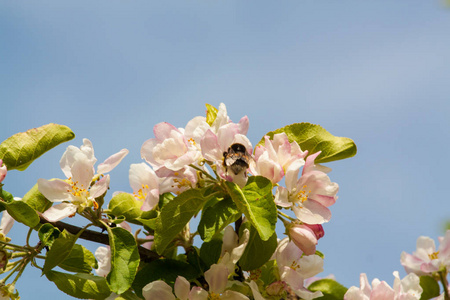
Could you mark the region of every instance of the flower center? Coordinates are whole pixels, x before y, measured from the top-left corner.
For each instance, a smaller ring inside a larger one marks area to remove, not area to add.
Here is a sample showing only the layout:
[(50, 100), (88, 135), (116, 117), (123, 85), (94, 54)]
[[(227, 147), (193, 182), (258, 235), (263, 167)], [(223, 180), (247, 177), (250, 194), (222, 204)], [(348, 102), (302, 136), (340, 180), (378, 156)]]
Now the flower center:
[(220, 295), (212, 292), (209, 294), (208, 300), (220, 300)]
[(70, 184), (71, 188), (66, 191), (70, 193), (74, 196), (80, 201), (78, 202), (83, 202), (87, 199), (88, 199), (90, 195), (89, 192), (89, 187), (84, 187), (84, 185), (82, 183), (80, 186), (78, 181), (73, 182), (71, 177), (68, 178), (68, 183)]
[(308, 196), (311, 191), (309, 190), (308, 192), (306, 191), (307, 185), (304, 185), (302, 188), (295, 196), (297, 200), (303, 203), (304, 202), (307, 200)]
[(290, 268), (296, 271), (297, 270), (301, 267), (300, 266), (296, 261), (293, 261), (290, 266)]
[(439, 251), (432, 253), (428, 255), (431, 260), (438, 259)]
[(146, 184), (142, 184), (140, 189), (138, 191), (133, 193), (134, 197), (138, 199), (139, 200), (144, 201), (147, 195), (147, 191), (149, 188), (150, 187)]

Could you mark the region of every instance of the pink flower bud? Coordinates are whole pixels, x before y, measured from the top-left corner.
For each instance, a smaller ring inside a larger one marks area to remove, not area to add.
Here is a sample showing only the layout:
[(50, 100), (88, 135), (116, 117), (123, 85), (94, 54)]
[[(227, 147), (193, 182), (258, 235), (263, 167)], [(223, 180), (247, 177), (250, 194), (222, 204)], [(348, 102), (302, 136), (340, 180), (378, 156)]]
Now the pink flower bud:
[(322, 225), (318, 224), (312, 224), (314, 225), (307, 224), (303, 224), (308, 227), (315, 233), (317, 240), (318, 240), (324, 236), (324, 230)]
[(301, 250), (302, 250), (305, 255), (311, 255), (315, 253), (318, 240), (315, 233), (309, 226), (305, 225), (293, 224), (288, 230), (288, 234), (292, 242)]

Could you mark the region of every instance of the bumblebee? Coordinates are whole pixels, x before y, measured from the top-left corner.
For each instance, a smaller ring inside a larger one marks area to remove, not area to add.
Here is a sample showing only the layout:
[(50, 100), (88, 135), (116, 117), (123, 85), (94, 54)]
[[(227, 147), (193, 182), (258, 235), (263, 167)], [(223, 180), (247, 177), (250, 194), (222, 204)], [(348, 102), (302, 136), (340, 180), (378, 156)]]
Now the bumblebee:
[(246, 171), (249, 167), (250, 157), (246, 150), (245, 146), (239, 143), (235, 143), (230, 146), (226, 152), (223, 152), (223, 165), (228, 173), (229, 169), (236, 175)]

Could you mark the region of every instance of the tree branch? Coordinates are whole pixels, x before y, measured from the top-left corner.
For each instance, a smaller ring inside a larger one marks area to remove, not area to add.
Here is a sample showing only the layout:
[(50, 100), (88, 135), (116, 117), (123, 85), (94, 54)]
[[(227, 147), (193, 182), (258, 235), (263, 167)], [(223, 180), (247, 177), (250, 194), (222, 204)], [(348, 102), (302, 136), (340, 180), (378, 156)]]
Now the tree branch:
[[(109, 245), (109, 238), (107, 234), (87, 229), (81, 233), (80, 238), (90, 241), (103, 244), (105, 245)], [(55, 222), (51, 222), (46, 219), (40, 214), (39, 215), (41, 224), (49, 223), (50, 224), (62, 231), (65, 229), (70, 233), (75, 235), (78, 234), (81, 228), (70, 224), (59, 221)], [(155, 252), (145, 248), (141, 246), (138, 246), (138, 249), (141, 261), (148, 262), (158, 259), (160, 256)]]

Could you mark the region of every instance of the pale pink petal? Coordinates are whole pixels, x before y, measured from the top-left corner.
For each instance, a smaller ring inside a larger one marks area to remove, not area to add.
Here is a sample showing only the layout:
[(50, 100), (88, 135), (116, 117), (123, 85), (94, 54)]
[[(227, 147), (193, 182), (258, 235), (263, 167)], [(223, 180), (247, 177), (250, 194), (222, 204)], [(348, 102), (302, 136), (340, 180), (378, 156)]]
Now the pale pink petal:
[(220, 150), (223, 152), (228, 150), (228, 146), (229, 148), (234, 142), (235, 136), (240, 133), (239, 132), (239, 126), (233, 123), (229, 123), (219, 128), (217, 135), (218, 142), (220, 146)]
[(121, 161), (129, 152), (127, 149), (123, 149), (118, 152), (112, 155), (108, 158), (102, 163), (98, 165), (97, 170), (97, 174), (104, 174), (109, 172), (117, 166)]
[(72, 189), (71, 185), (64, 181), (58, 179), (52, 180), (47, 180), (42, 178), (37, 181), (39, 190), (48, 200), (53, 202), (70, 201), (74, 198), (69, 191)]
[(205, 134), (200, 143), (201, 144), (202, 154), (205, 159), (214, 162), (223, 159), (223, 152), (220, 148), (220, 147), (217, 136), (210, 130), (208, 130)]
[(124, 221), (122, 222), (116, 226), (122, 228), (130, 232), (131, 233), (132, 233), (132, 229), (128, 222)]
[(245, 116), (241, 118), (238, 124), (239, 124), (239, 133), (245, 135), (247, 134), (249, 126), (249, 120), (247, 116)]
[(375, 286), (372, 283), (373, 288), (369, 298), (372, 300), (394, 300), (395, 296), (395, 292), (394, 291), (385, 281), (381, 281), (380, 283)]
[(201, 155), (199, 151), (193, 150), (194, 151), (189, 151), (183, 155), (178, 157), (172, 162), (166, 162), (165, 165), (166, 167), (175, 171), (177, 171), (189, 165), (194, 163), (199, 159)]
[(142, 290), (142, 295), (144, 296), (145, 300), (174, 300), (176, 299), (174, 295), (172, 293), (172, 289), (168, 284), (161, 280), (157, 280), (150, 283), (145, 286)]
[(204, 273), (205, 279), (209, 285), (210, 291), (211, 292), (218, 293), (218, 294), (224, 291), (227, 285), (229, 272), (226, 266), (221, 264), (213, 264), (210, 268), (209, 270)]
[(107, 247), (102, 246), (97, 248), (95, 252), (95, 256), (98, 262), (98, 268), (96, 269), (95, 270), (98, 276), (106, 277), (110, 271), (111, 269), (111, 251), (109, 246)]
[(94, 175), (94, 170), (93, 166), (88, 160), (80, 159), (76, 160), (72, 166), (71, 170), (72, 176), (71, 180), (75, 183), (77, 183), (78, 188), (83, 188), (88, 189), (92, 181), (92, 179)]
[(220, 299), (223, 300), (248, 300), (250, 299), (246, 296), (238, 292), (230, 290), (226, 290), (221, 296)]
[(289, 192), (286, 188), (279, 186), (278, 185), (276, 192), (274, 201), (276, 205), (287, 208), (292, 206), (292, 202), (289, 201)]
[(251, 288), (254, 300), (265, 300), (265, 298), (260, 294), (258, 286), (254, 280), (253, 282), (253, 280), (248, 283), (247, 281), (247, 283), (250, 287)]
[(293, 206), (292, 208), (297, 218), (303, 222), (310, 224), (321, 224), (327, 222), (331, 219), (331, 214), (330, 210), (326, 207), (315, 201), (310, 199), (306, 200), (308, 201), (303, 202), (302, 206)]
[(190, 288), (190, 283), (184, 277), (180, 276), (178, 276), (175, 282), (174, 287), (174, 292), (177, 298), (181, 300), (187, 300), (189, 296)]
[(361, 273), (360, 276), (360, 285), (361, 289), (365, 295), (369, 297), (372, 290), (371, 286), (369, 282), (366, 274), (365, 273)]
[(200, 141), (204, 135), (207, 130), (211, 128), (210, 127), (206, 121), (206, 117), (199, 116), (194, 118), (188, 122), (185, 128), (184, 134), (188, 139), (192, 138), (196, 143), (200, 143)]
[(132, 189), (135, 193), (147, 185), (151, 189), (158, 189), (159, 185), (159, 179), (155, 173), (147, 164), (143, 163), (137, 164), (131, 164), (129, 171), (129, 179), (130, 185)]
[(74, 204), (64, 202), (53, 206), (51, 207), (42, 214), (44, 218), (46, 218), (48, 221), (53, 222), (59, 221), (76, 213), (77, 207), (78, 206), (72, 205)]
[(302, 174), (304, 174), (310, 172), (314, 170), (314, 161), (316, 157), (320, 155), (321, 151), (317, 152), (308, 156), (306, 159), (305, 166), (304, 166)]
[(162, 141), (171, 137), (171, 132), (174, 131), (178, 131), (178, 129), (176, 127), (169, 123), (165, 122), (161, 122), (161, 123), (156, 124), (153, 129), (154, 135), (157, 140)]
[(153, 138), (144, 142), (141, 148), (141, 158), (146, 160), (148, 163), (154, 167), (156, 167), (160, 166), (160, 164), (156, 162), (156, 161), (153, 156), (153, 150), (155, 147), (159, 142), (157, 139)]
[(443, 239), (440, 241), (440, 245), (438, 250), (440, 259), (442, 259), (446, 265), (449, 265), (450, 261), (450, 230), (447, 230), (445, 235)]
[(104, 194), (107, 190), (109, 186), (110, 181), (110, 177), (109, 174), (107, 174), (94, 184), (90, 189), (90, 196), (95, 199), (95, 198), (99, 197)]
[(189, 294), (189, 300), (207, 300), (208, 298), (208, 292), (206, 291), (200, 287), (194, 286), (196, 287), (193, 287)]
[(361, 291), (358, 287), (352, 286), (347, 291), (344, 296), (344, 300), (369, 300), (369, 296), (364, 295), (363, 291)]
[(217, 113), (216, 118), (213, 123), (211, 127), (214, 133), (217, 133), (220, 127), (221, 127), (229, 123), (229, 117), (228, 117), (226, 108), (225, 104), (221, 103), (220, 102), (219, 108)]
[(3, 212), (3, 213), (0, 225), (0, 229), (4, 235), (7, 235), (13, 225), (15, 220), (9, 214), (5, 209)]
[(299, 170), (305, 163), (306, 162), (302, 159), (298, 159), (291, 163), (285, 172), (285, 183), (288, 190), (290, 191), (294, 190), (297, 186)]
[(141, 207), (142, 212), (143, 211), (148, 211), (152, 210), (158, 205), (159, 201), (159, 195), (158, 190), (149, 190), (151, 191), (147, 192), (147, 195)]
[(3, 164), (3, 160), (1, 158), (0, 160), (0, 184), (3, 181), (7, 174), (7, 166)]
[(419, 258), (415, 256), (405, 252), (402, 252), (401, 255), (400, 261), (406, 272), (409, 273), (413, 272), (419, 275), (425, 275), (428, 273), (422, 272), (420, 268), (422, 264), (426, 263), (426, 262)]
[(303, 255), (298, 261), (298, 265), (302, 266), (296, 271), (304, 278), (308, 278), (316, 275), (320, 273), (325, 269), (323, 269), (324, 263), (323, 258), (317, 255)]
[(81, 152), (85, 154), (88, 159), (91, 163), (93, 166), (97, 160), (94, 155), (94, 149), (92, 143), (89, 139), (84, 138), (83, 140), (83, 144), (80, 148)]

